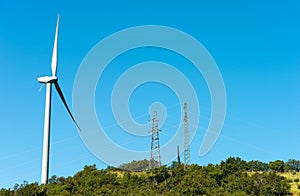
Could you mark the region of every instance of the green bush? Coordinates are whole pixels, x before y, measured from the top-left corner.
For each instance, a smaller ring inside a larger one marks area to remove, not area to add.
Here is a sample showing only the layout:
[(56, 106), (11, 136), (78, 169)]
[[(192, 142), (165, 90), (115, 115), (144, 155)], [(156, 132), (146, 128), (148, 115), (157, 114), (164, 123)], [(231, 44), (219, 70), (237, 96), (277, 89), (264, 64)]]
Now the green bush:
[(295, 178), (297, 179), (294, 179), (294, 182), (299, 182), (299, 178)]
[[(114, 169), (110, 167), (106, 169), (97, 169), (95, 165), (86, 166), (80, 171), (73, 176), (68, 178), (54, 176), (50, 178), (51, 183), (47, 184), (29, 183), (25, 181), (22, 185), (16, 184), (13, 189), (0, 189), (0, 196), (39, 195), (89, 195), (93, 196), (102, 195), (168, 195), (205, 195), (209, 196), (220, 195), (242, 196), (249, 195), (290, 195), (291, 186), (286, 178), (280, 176), (274, 172), (258, 172), (249, 174), (247, 171), (248, 166), (247, 162), (239, 158), (230, 157), (226, 161), (222, 161), (221, 164), (210, 164), (207, 166), (201, 166), (194, 164), (191, 165), (185, 170), (182, 164), (172, 167), (161, 166), (160, 168), (153, 169), (146, 172), (133, 172), (118, 170), (114, 171)], [(138, 166), (139, 161), (133, 161), (134, 165)]]

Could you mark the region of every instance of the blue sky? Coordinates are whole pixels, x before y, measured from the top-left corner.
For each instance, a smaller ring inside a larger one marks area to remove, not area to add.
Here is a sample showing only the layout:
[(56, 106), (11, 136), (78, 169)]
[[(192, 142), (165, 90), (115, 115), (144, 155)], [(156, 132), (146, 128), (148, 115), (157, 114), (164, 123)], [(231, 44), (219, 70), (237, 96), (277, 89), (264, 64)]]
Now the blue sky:
[[(176, 67), (182, 70), (195, 86), (201, 107), (201, 120), (197, 134), (191, 145), (191, 161), (198, 164), (217, 163), (231, 156), (238, 156), (248, 160), (256, 159), (267, 162), (278, 159), (286, 160), (290, 158), (300, 159), (299, 145), (300, 109), (300, 92), (298, 86), (300, 82), (300, 5), (298, 1), (263, 3), (259, 1), (152, 1), (104, 1), (5, 1), (0, 2), (0, 93), (0, 187), (10, 187), (25, 180), (40, 182), (45, 92), (45, 87), (39, 92), (40, 84), (36, 81), (36, 77), (50, 74), (50, 64), (57, 13), (61, 14), (59, 41), (59, 60), (58, 71), (59, 83), (70, 106), (72, 106), (72, 90), (77, 71), (83, 59), (92, 47), (107, 36), (123, 29), (140, 25), (163, 25), (173, 27), (190, 34), (205, 46), (218, 65), (226, 87), (227, 103), (227, 111), (225, 123), (218, 141), (211, 151), (203, 157), (199, 157), (198, 153), (210, 116), (210, 95), (200, 73), (195, 73), (191, 67)], [(107, 166), (99, 160), (87, 149), (57, 95), (53, 92), (52, 107), (50, 175), (66, 176), (74, 174), (86, 165), (95, 163), (100, 169)], [(169, 61), (151, 49), (144, 49), (122, 56), (109, 66), (97, 87), (95, 102), (100, 122), (109, 127), (108, 135), (117, 143), (133, 150), (141, 149), (146, 150), (150, 147), (150, 138), (121, 138), (121, 131), (112, 118), (111, 110), (105, 102), (98, 101), (103, 96), (108, 102), (113, 80), (125, 68), (117, 66), (118, 62), (130, 68), (130, 63), (136, 63), (134, 57)], [(166, 87), (158, 84), (152, 83), (139, 87), (131, 97), (129, 105), (132, 115), (137, 122), (144, 123), (149, 119), (148, 106), (154, 101), (162, 101), (168, 110), (168, 115), (165, 130), (161, 135), (162, 145), (175, 133), (172, 127), (177, 125), (180, 114), (180, 106), (177, 101), (175, 94)], [(169, 64), (173, 62), (176, 57), (171, 57)], [(196, 112), (190, 107), (190, 113)]]

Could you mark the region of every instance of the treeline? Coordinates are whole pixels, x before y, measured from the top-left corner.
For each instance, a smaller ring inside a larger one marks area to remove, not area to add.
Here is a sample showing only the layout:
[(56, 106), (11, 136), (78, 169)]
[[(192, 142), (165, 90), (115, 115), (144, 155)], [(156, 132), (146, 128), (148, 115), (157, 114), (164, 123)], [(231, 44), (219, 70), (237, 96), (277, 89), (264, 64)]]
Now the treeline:
[(259, 171), (263, 172), (267, 171), (282, 172), (299, 172), (300, 170), (300, 160), (290, 159), (286, 162), (285, 162), (281, 160), (272, 161), (267, 164), (260, 161), (249, 161), (247, 164), (248, 170), (251, 171)]
[[(252, 160), (248, 162), (245, 161), (240, 159), (242, 169), (251, 172), (272, 172), (270, 171), (277, 172), (299, 172), (300, 170), (300, 160), (293, 159), (289, 159), (289, 160), (285, 162), (281, 160), (272, 161), (268, 163), (266, 163), (256, 160)], [(122, 170), (133, 171), (147, 171), (149, 168), (149, 160), (145, 159), (143, 160), (138, 160), (140, 161), (133, 160), (132, 162), (128, 163), (121, 164), (118, 168)], [(178, 166), (178, 164), (175, 160), (171, 165), (170, 168), (174, 168)]]
[(149, 166), (149, 160), (145, 159), (143, 160), (138, 160), (140, 161), (133, 160), (133, 161), (129, 163), (121, 164), (118, 168), (122, 170), (133, 171), (144, 171), (148, 170)]
[(31, 183), (25, 182), (20, 185), (16, 184), (13, 188), (9, 189), (1, 188), (0, 195), (5, 195), (9, 196), (14, 195), (89, 195), (169, 195), (262, 195), (290, 195), (290, 186), (288, 180), (283, 177), (278, 175), (277, 172), (288, 171), (299, 172), (299, 161), (291, 159), (285, 162), (279, 160), (268, 163), (263, 163), (259, 161), (245, 161), (240, 158), (230, 157), (219, 164), (208, 164), (207, 166), (191, 165), (185, 169), (183, 165), (173, 161), (170, 167), (164, 166), (145, 172), (136, 172), (124, 171), (111, 167), (104, 169), (97, 169), (95, 165), (90, 166), (86, 166), (72, 177), (59, 177), (53, 176), (49, 179), (49, 183), (45, 185), (40, 185), (37, 183)]

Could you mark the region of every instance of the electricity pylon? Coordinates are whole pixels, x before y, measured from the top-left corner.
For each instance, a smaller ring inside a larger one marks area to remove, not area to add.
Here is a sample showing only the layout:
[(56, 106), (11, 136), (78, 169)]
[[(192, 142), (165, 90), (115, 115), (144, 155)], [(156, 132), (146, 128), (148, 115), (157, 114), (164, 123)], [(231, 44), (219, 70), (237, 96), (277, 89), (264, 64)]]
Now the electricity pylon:
[(189, 138), (188, 121), (187, 108), (187, 104), (185, 101), (184, 106), (184, 168), (187, 169), (187, 166), (190, 165), (190, 143)]
[(161, 166), (160, 148), (159, 135), (158, 121), (157, 116), (157, 112), (155, 111), (154, 110), (152, 118), (151, 122), (152, 120), (151, 141), (151, 151), (149, 165), (149, 169), (157, 168)]

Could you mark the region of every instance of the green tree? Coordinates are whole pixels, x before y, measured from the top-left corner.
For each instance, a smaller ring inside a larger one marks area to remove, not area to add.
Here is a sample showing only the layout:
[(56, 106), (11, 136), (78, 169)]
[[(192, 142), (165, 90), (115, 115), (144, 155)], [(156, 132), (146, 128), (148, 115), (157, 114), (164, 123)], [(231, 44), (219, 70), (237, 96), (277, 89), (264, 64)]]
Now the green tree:
[(122, 164), (118, 167), (121, 169), (131, 171), (144, 171), (148, 170), (149, 166), (149, 161), (146, 159), (137, 161), (133, 160), (132, 162), (124, 164)]
[(252, 193), (251, 180), (251, 179), (247, 173), (240, 172), (236, 172), (236, 173), (226, 176), (227, 177), (223, 179), (222, 184), (227, 193), (232, 194), (238, 193), (241, 195), (249, 195)]
[(224, 162), (223, 160), (221, 163), (221, 169), (223, 170), (223, 174), (226, 176), (237, 172), (243, 172), (247, 170), (248, 170), (248, 166), (247, 162), (238, 157), (230, 157)]
[(171, 166), (170, 164), (169, 169), (171, 169), (171, 170), (179, 166), (179, 163), (176, 161), (172, 161)]
[(253, 171), (258, 172), (258, 171), (265, 172), (269, 171), (269, 169), (270, 169), (268, 164), (257, 160), (252, 160), (248, 162), (249, 170), (249, 171)]
[(55, 175), (54, 175), (50, 177), (48, 181), (49, 184), (54, 184), (58, 182), (58, 177)]
[(181, 184), (181, 194), (184, 195), (215, 195), (219, 187), (215, 179), (211, 177), (204, 172), (201, 167), (197, 166), (193, 166), (189, 167), (187, 173), (183, 178)]
[(9, 189), (1, 188), (0, 193), (1, 196), (12, 196), (13, 194), (13, 192)]
[(285, 169), (288, 171), (294, 171), (299, 172), (300, 168), (300, 160), (290, 159), (285, 163)]
[[(62, 177), (52, 176), (49, 181), (52, 183), (39, 185), (36, 183), (29, 184), (26, 180), (21, 185), (17, 184), (11, 189), (0, 189), (0, 195), (6, 196), (49, 195), (60, 195), (64, 196), (71, 195), (75, 195), (79, 196), (84, 195), (143, 195), (147, 196), (152, 195), (165, 195), (169, 196), (178, 195), (209, 195), (213, 196), (218, 195), (286, 195), (290, 194), (290, 186), (287, 179), (278, 175), (274, 172), (250, 173), (246, 172), (252, 169), (259, 170), (262, 168), (262, 162), (257, 161), (247, 162), (239, 158), (230, 157), (226, 160), (221, 162), (221, 164), (209, 164), (206, 166), (201, 166), (194, 164), (190, 165), (186, 171), (183, 165), (176, 167), (169, 167), (164, 166), (145, 172), (141, 172), (119, 171), (114, 168), (109, 167), (105, 170), (96, 168), (96, 165), (86, 166), (72, 177)], [(282, 168), (282, 161), (275, 161), (270, 164), (273, 171), (280, 171)], [(291, 164), (295, 162), (288, 160)]]
[(101, 189), (102, 186), (116, 183), (116, 174), (108, 173), (103, 170), (97, 170), (96, 165), (91, 165), (93, 166), (85, 166), (83, 170), (83, 171), (78, 172), (73, 178), (73, 184), (74, 184), (72, 192), (73, 193), (88, 195), (97, 195), (102, 194)]
[(284, 165), (285, 165), (283, 161), (281, 160), (277, 160), (273, 162), (271, 162), (270, 161), (269, 166), (272, 171), (277, 172), (284, 172)]

